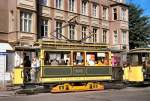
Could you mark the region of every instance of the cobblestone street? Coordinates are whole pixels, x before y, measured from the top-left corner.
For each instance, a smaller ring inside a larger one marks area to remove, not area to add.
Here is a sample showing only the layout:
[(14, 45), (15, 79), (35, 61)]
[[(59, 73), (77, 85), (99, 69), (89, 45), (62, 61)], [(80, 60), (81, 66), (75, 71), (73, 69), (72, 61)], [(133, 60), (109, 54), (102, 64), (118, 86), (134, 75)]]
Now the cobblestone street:
[(150, 97), (150, 87), (140, 88), (129, 88), (131, 87), (119, 90), (107, 90), (101, 91), (83, 92), (65, 93), (59, 93), (55, 94), (47, 93), (41, 93), (33, 95), (16, 95), (12, 92), (1, 92), (0, 95), (0, 101), (149, 101)]

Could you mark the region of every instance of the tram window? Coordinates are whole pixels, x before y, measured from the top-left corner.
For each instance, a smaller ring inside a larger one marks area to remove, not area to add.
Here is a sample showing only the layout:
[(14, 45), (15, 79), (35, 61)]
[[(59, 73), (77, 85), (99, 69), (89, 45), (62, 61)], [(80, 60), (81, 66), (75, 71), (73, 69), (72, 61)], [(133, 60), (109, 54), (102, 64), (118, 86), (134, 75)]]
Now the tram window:
[(84, 62), (85, 58), (84, 60), (85, 55), (84, 57), (84, 52), (74, 52), (73, 55), (73, 65), (84, 65)]
[(87, 65), (91, 66), (95, 66), (95, 63), (97, 58), (96, 53), (90, 52), (89, 51), (86, 55), (87, 59), (86, 58)]
[(87, 65), (92, 66), (97, 66), (108, 65), (109, 63), (109, 54), (107, 52), (105, 53), (91, 52), (87, 52), (86, 57), (87, 57), (86, 61)]
[(70, 65), (70, 52), (51, 52), (47, 51), (46, 53), (45, 51), (45, 56), (44, 61), (45, 65), (53, 65), (51, 66), (60, 65)]
[(130, 61), (132, 66), (136, 66), (140, 63), (139, 62), (138, 63), (139, 59), (138, 55), (134, 54), (136, 55), (132, 54), (134, 55), (131, 55)]

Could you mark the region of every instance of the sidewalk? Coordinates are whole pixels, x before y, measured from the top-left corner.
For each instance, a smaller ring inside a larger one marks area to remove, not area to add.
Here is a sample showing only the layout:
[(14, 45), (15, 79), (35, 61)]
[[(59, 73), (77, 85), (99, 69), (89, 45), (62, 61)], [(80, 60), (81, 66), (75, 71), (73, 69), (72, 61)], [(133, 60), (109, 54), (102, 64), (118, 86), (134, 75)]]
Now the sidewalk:
[(15, 95), (14, 91), (10, 89), (13, 89), (11, 88), (7, 87), (9, 88), (5, 87), (5, 88), (1, 86), (0, 87), (0, 97), (7, 97)]
[(0, 89), (0, 97), (7, 97), (14, 96), (15, 95), (13, 91), (1, 91)]

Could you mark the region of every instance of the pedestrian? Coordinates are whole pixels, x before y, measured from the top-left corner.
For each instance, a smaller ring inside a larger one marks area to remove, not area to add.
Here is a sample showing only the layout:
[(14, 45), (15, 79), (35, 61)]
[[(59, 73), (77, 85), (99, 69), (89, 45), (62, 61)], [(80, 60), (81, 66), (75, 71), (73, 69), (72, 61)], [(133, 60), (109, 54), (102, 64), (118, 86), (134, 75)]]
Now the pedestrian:
[(33, 58), (32, 60), (31, 69), (32, 67), (31, 72), (31, 82), (35, 82), (37, 78), (38, 71), (40, 66), (39, 60), (37, 58)]
[(31, 80), (30, 69), (31, 71), (31, 62), (29, 58), (30, 57), (25, 54), (24, 55), (23, 65), (24, 67), (24, 78), (25, 76), (24, 81), (27, 82)]

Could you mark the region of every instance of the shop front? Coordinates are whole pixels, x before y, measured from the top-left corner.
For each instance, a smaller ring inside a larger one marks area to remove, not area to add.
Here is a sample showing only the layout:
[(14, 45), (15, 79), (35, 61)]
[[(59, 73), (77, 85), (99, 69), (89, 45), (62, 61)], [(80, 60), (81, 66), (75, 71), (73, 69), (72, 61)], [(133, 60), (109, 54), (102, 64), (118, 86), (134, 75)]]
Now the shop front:
[(6, 82), (11, 80), (11, 78), (10, 73), (12, 67), (13, 69), (14, 54), (13, 56), (14, 52), (12, 46), (8, 43), (0, 43), (0, 87), (5, 87), (6, 83)]

